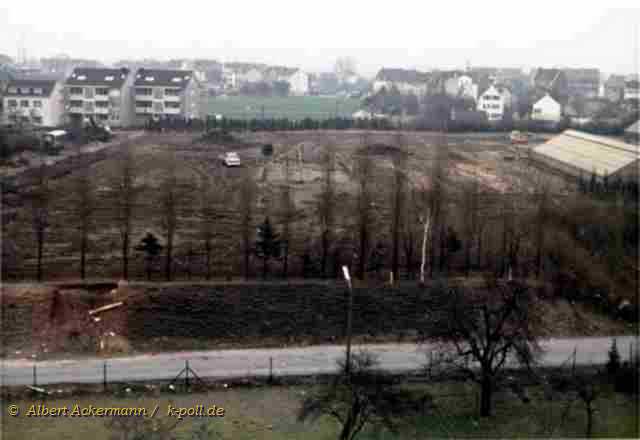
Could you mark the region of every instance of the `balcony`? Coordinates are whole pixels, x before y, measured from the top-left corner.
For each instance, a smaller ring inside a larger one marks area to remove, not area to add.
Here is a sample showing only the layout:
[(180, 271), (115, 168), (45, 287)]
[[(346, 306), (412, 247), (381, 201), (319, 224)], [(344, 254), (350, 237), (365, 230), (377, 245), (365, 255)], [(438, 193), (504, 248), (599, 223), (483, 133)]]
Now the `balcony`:
[(153, 114), (154, 112), (152, 108), (153, 107), (135, 107), (135, 110), (136, 114)]
[(181, 114), (181, 109), (179, 108), (171, 108), (165, 107), (164, 110), (164, 114), (174, 115), (178, 115)]
[(176, 96), (172, 95), (165, 94), (164, 99), (165, 101), (174, 102), (178, 102), (181, 100), (181, 96), (177, 95)]
[(109, 114), (109, 107), (95, 107), (94, 113), (97, 114)]
[(100, 95), (96, 94), (94, 97), (94, 100), (99, 101), (108, 101), (109, 99), (109, 95)]
[(83, 108), (81, 107), (77, 107), (73, 106), (75, 107), (70, 107), (68, 111), (72, 114), (83, 114)]

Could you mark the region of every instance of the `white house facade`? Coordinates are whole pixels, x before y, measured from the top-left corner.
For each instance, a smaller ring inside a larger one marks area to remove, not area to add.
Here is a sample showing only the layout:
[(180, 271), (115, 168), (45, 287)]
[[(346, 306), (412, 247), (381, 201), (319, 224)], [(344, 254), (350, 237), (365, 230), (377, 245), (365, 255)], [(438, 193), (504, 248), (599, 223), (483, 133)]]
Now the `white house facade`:
[(10, 81), (3, 97), (4, 123), (10, 124), (21, 123), (29, 123), (37, 126), (48, 127), (54, 127), (59, 125), (63, 122), (64, 108), (63, 86), (61, 82), (54, 80), (15, 79)]
[(298, 68), (295, 72), (286, 79), (290, 86), (290, 94), (297, 95), (304, 95), (309, 93), (310, 86), (310, 82), (309, 75)]
[(559, 122), (562, 118), (562, 105), (555, 100), (548, 94), (533, 104), (531, 119), (535, 120), (557, 122)]
[(445, 92), (449, 95), (455, 97), (468, 98), (477, 101), (478, 97), (478, 85), (474, 83), (472, 78), (467, 75), (448, 78), (445, 82)]
[(490, 123), (491, 122), (496, 122), (502, 120), (507, 110), (510, 106), (509, 99), (511, 98), (505, 94), (500, 92), (496, 87), (492, 85), (479, 97), (477, 104), (477, 110), (485, 112)]

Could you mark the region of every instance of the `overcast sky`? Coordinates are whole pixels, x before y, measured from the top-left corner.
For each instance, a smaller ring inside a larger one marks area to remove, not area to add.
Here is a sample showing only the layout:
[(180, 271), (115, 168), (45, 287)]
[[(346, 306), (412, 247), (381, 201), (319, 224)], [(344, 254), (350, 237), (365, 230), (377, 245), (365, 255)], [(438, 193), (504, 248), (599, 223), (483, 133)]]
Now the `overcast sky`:
[[(92, 1), (17, 1), (3, 0), (0, 6), (0, 52), (16, 57), (19, 47), (24, 47), (29, 57), (51, 56), (63, 53), (74, 57), (93, 58), (109, 62), (122, 58), (154, 57), (159, 59), (205, 57), (228, 61), (251, 61), (296, 66), (311, 70), (330, 70), (337, 56), (354, 56), (360, 73), (372, 75), (381, 67), (408, 67), (422, 69), (464, 67), (467, 62), (477, 66), (508, 66), (521, 67), (542, 66), (597, 67), (605, 72), (638, 73), (638, 28), (640, 9), (632, 9), (633, 2), (570, 2), (537, 0), (529, 2), (437, 2), (396, 0), (392, 2), (319, 0), (315, 1), (168, 1), (143, 2), (116, 0)], [(620, 7), (620, 9), (608, 9), (595, 3)]]

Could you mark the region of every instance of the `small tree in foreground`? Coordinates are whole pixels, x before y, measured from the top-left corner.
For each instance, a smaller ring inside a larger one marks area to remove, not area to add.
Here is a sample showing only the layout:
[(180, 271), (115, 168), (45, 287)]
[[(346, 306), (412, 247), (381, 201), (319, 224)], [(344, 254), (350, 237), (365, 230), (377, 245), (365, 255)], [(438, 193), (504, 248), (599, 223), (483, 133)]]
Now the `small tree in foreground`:
[(272, 258), (280, 258), (281, 242), (278, 236), (275, 232), (270, 222), (269, 217), (266, 217), (263, 223), (259, 225), (257, 234), (256, 251), (257, 256), (263, 260), (263, 278), (267, 277), (269, 265), (269, 260)]
[[(377, 360), (369, 353), (363, 352), (351, 355), (351, 366), (349, 374), (341, 374), (333, 379), (331, 383), (321, 387), (304, 401), (299, 413), (299, 420), (304, 421), (310, 419), (314, 420), (322, 416), (328, 416), (339, 422), (340, 428), (339, 440), (354, 440), (366, 426), (382, 426), (392, 431), (396, 430), (394, 418), (409, 411), (415, 411), (420, 407), (413, 399), (409, 392), (398, 388), (395, 384), (392, 377), (377, 369)], [(344, 362), (339, 362), (339, 371), (346, 371)], [(421, 402), (426, 402), (426, 396)]]
[(508, 361), (512, 360), (522, 367), (530, 369), (541, 351), (537, 341), (544, 333), (539, 306), (535, 293), (525, 285), (517, 282), (502, 283), (495, 280), (488, 280), (485, 287), (480, 289), (440, 286), (434, 290), (433, 295), (437, 305), (427, 318), (428, 325), (426, 337), (429, 341), (436, 340), (441, 362), (451, 371), (459, 372), (480, 386), (480, 416), (490, 416), (492, 411), (492, 397)]
[(145, 253), (145, 263), (147, 278), (150, 281), (151, 277), (153, 263), (156, 258), (160, 253), (163, 248), (163, 246), (159, 244), (158, 240), (152, 233), (148, 233), (144, 238), (142, 238), (139, 245), (135, 247), (135, 250)]

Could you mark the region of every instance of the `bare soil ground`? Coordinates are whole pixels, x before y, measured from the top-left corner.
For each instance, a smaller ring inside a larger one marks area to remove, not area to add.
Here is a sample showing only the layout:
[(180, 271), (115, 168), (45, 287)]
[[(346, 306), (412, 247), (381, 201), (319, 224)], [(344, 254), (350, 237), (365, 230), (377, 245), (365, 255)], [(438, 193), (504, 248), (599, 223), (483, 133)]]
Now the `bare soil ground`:
[[(158, 189), (162, 182), (168, 151), (177, 165), (179, 184), (181, 191), (176, 246), (175, 270), (177, 278), (201, 277), (204, 272), (202, 246), (199, 237), (197, 211), (199, 193), (197, 187), (203, 176), (219, 175), (220, 190), (232, 195), (216, 226), (221, 233), (217, 245), (214, 277), (221, 277), (239, 273), (240, 260), (238, 251), (237, 214), (233, 209), (240, 179), (246, 171), (255, 177), (260, 191), (254, 222), (258, 223), (267, 215), (279, 217), (278, 192), (284, 183), (284, 169), (287, 158), (291, 171), (292, 194), (297, 210), (291, 254), (298, 254), (317, 234), (318, 225), (312, 204), (321, 187), (322, 171), (320, 160), (327, 143), (335, 145), (338, 161), (335, 177), (341, 216), (336, 232), (349, 234), (351, 217), (348, 213), (353, 201), (355, 186), (352, 178), (353, 154), (361, 149), (364, 131), (267, 132), (235, 134), (237, 141), (225, 144), (211, 144), (199, 140), (199, 135), (173, 133), (143, 136), (130, 145), (137, 165), (137, 206), (133, 220), (134, 234), (132, 246), (149, 231), (162, 239), (163, 230), (158, 209)], [(411, 182), (417, 185), (428, 183), (436, 145), (446, 145), (452, 187), (470, 179), (478, 179), (484, 187), (502, 190), (514, 185), (526, 186), (528, 180), (539, 177), (540, 171), (533, 172), (525, 151), (516, 150), (510, 145), (507, 134), (460, 134), (444, 136), (436, 133), (404, 132), (409, 156), (407, 173)], [(90, 236), (90, 253), (88, 263), (88, 277), (116, 279), (119, 275), (119, 239), (114, 219), (113, 201), (110, 197), (113, 176), (120, 162), (109, 156), (92, 164), (90, 170), (98, 197), (94, 228)], [(46, 237), (44, 263), (46, 280), (77, 278), (79, 269), (77, 226), (77, 218), (70, 208), (75, 172), (71, 171), (51, 182), (56, 195)], [(3, 225), (5, 244), (3, 264), (3, 279), (34, 279), (36, 241), (20, 188), (17, 193), (5, 200)], [(395, 133), (369, 132), (368, 137), (377, 169), (375, 187), (380, 206), (384, 206), (391, 176)], [(241, 168), (225, 168), (218, 156), (227, 151), (238, 151), (243, 163)], [(135, 278), (143, 278), (144, 266), (142, 255), (133, 254), (131, 274)], [(263, 144), (273, 144), (273, 157), (262, 157)], [(561, 178), (551, 175), (543, 175), (561, 189), (565, 184)], [(299, 261), (292, 261), (292, 271), (299, 269)], [(544, 139), (533, 139), (531, 146)]]

